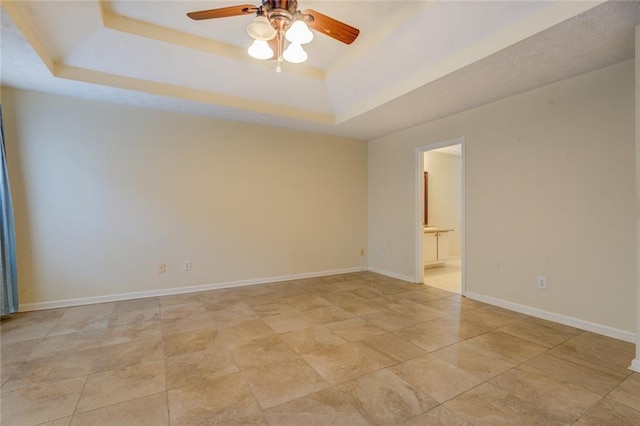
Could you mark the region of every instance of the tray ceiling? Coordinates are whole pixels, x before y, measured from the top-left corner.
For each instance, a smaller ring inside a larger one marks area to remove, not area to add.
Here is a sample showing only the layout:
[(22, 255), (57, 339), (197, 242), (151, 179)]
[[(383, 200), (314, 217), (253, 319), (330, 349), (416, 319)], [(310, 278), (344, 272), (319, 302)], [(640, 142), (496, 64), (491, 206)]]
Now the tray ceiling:
[(251, 15), (197, 22), (187, 18), (186, 12), (244, 3), (224, 1), (2, 1), (2, 85), (24, 89), (190, 113), (364, 139), (368, 139), (633, 57), (633, 27), (638, 24), (639, 2), (493, 1), (299, 1), (301, 9), (312, 8), (361, 29), (361, 36), (349, 46), (317, 33), (308, 46), (309, 60), (303, 64), (283, 63), (283, 73), (275, 73), (275, 63), (254, 60), (245, 53), (252, 40), (245, 30)]

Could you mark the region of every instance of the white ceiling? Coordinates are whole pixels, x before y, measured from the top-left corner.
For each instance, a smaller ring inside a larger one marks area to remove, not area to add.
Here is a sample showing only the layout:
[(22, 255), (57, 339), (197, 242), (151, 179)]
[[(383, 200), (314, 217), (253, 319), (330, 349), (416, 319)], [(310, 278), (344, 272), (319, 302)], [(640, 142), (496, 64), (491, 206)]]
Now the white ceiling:
[(361, 29), (361, 35), (352, 45), (345, 45), (318, 33), (307, 47), (309, 62), (298, 65), (284, 63), (282, 73), (275, 73), (275, 63), (252, 60), (245, 52), (252, 40), (245, 31), (251, 15), (195, 22), (185, 16), (186, 12), (253, 2), (207, 1), (13, 1), (3, 0), (1, 15), (1, 84), (9, 87), (182, 112), (364, 139), (370, 139), (634, 57), (634, 27), (640, 23), (640, 1), (411, 1), (403, 0), (299, 1), (301, 9), (311, 8)]

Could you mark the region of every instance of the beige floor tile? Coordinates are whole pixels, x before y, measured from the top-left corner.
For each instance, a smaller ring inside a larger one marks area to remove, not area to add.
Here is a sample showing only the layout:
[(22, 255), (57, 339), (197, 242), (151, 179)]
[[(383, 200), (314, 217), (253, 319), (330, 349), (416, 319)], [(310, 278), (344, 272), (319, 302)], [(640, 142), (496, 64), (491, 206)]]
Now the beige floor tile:
[(108, 325), (111, 314), (110, 313), (97, 316), (70, 317), (68, 318), (63, 317), (50, 331), (47, 335), (48, 337), (66, 334), (97, 330), (105, 329)]
[(88, 350), (55, 355), (50, 357), (38, 358), (24, 363), (14, 372), (6, 383), (2, 387), (2, 393), (30, 387), (34, 385), (60, 381), (80, 377), (85, 378), (90, 373), (92, 363), (98, 354), (97, 349)]
[(388, 366), (409, 360), (427, 354), (424, 350), (390, 333), (386, 333), (372, 336), (362, 339), (355, 343), (360, 350), (370, 357), (377, 361), (384, 366)]
[(375, 299), (371, 299), (363, 298), (347, 292), (334, 292), (323, 295), (323, 297), (342, 309), (352, 313), (352, 314), (360, 316), (382, 311), (387, 309), (387, 306)]
[(560, 381), (545, 375), (539, 371), (526, 366), (519, 366), (491, 380), (491, 383), (527, 402), (532, 403), (554, 416), (570, 423), (574, 422), (585, 412), (600, 400), (601, 396), (583, 389), (578, 386)]
[(556, 425), (567, 424), (561, 420), (552, 416), (532, 404), (522, 400), (511, 394), (489, 383), (485, 383), (445, 403), (444, 406), (460, 417), (474, 425), (484, 425), (491, 426), (499, 424), (508, 425)]
[(41, 340), (40, 344), (36, 347), (29, 357), (29, 359), (33, 359), (42, 357), (51, 356), (59, 354), (97, 348), (101, 346), (103, 338), (106, 334), (106, 329), (98, 330), (47, 337)]
[(247, 382), (260, 405), (263, 409), (275, 406), (285, 402), (293, 400), (327, 387), (327, 382), (321, 377), (306, 363), (301, 358), (296, 360), (249, 369), (241, 372)]
[(481, 308), (488, 305), (482, 302), (458, 295), (456, 296), (451, 296), (452, 298), (456, 298), (460, 301), (463, 308), (463, 309), (470, 308), (474, 309)]
[(346, 291), (329, 291), (329, 288), (324, 288), (323, 294), (323, 298), (333, 304), (338, 304), (350, 302), (359, 303), (366, 302), (367, 299), (358, 296), (350, 292)]
[(420, 303), (408, 302), (407, 302), (399, 306), (397, 305), (391, 306), (391, 310), (402, 314), (412, 318), (420, 322), (424, 322), (447, 316), (447, 313), (425, 305)]
[(70, 417), (66, 417), (56, 420), (50, 422), (42, 423), (38, 426), (69, 426), (72, 419), (71, 415)]
[(143, 340), (160, 337), (162, 336), (162, 330), (161, 323), (159, 320), (149, 321), (150, 322), (135, 323), (107, 328), (105, 335), (102, 341), (102, 346), (106, 346), (123, 343)]
[(259, 406), (246, 383), (240, 374), (236, 373), (201, 382), (195, 385), (168, 391), (168, 400), (171, 425), (184, 425), (188, 426), (197, 425), (232, 424), (239, 425), (267, 425)]
[(215, 327), (222, 328), (232, 327), (242, 322), (250, 320), (259, 319), (259, 315), (254, 312), (245, 302), (231, 304), (228, 307), (210, 311), (210, 316), (213, 321)]
[(283, 286), (274, 289), (274, 294), (278, 295), (281, 299), (285, 299), (290, 297), (301, 296), (310, 293), (306, 290), (288, 282), (281, 285)]
[(431, 356), (423, 356), (400, 364), (391, 368), (392, 371), (402, 378), (440, 403), (444, 402), (480, 384), (483, 380), (438, 358)]
[(0, 403), (2, 415), (2, 424), (11, 425), (36, 425), (70, 416), (73, 412), (85, 382), (85, 377), (32, 386), (28, 388), (6, 393), (2, 395)]
[(472, 310), (465, 310), (460, 313), (460, 318), (465, 320), (472, 321), (476, 323), (492, 329), (503, 327), (521, 320), (526, 319), (526, 316), (524, 315), (503, 309), (491, 306), (481, 308)]
[(289, 314), (296, 314), (300, 312), (296, 307), (288, 303), (284, 300), (278, 300), (267, 303), (254, 305), (252, 305), (251, 308), (260, 318), (276, 315)]
[(517, 363), (497, 353), (478, 345), (471, 341), (464, 341), (441, 349), (431, 354), (450, 363), (484, 380), (487, 380), (516, 366)]
[(137, 310), (114, 312), (109, 319), (108, 326), (111, 327), (145, 323), (151, 321), (156, 321), (160, 320), (159, 307), (155, 307)]
[(0, 321), (0, 391), (3, 417), (17, 406), (27, 408), (23, 423), (56, 426), (75, 424), (146, 424), (167, 424), (168, 407), (173, 424), (266, 424), (265, 414), (272, 425), (342, 424), (419, 425), (569, 424), (580, 417), (579, 424), (638, 424), (640, 376), (626, 369), (635, 354), (635, 345), (473, 301), (443, 288), (413, 284), (369, 272), (357, 273), (202, 292), (16, 314)]
[(159, 307), (160, 317), (162, 321), (183, 319), (184, 317), (207, 313), (207, 310), (196, 296), (196, 301), (180, 304), (172, 304)]
[(574, 384), (584, 389), (602, 396), (606, 395), (624, 380), (628, 374), (620, 373), (563, 353), (550, 351), (529, 360), (524, 364), (542, 372), (549, 376), (565, 382)]
[(565, 353), (606, 367), (623, 373), (628, 372), (628, 368), (635, 355), (635, 346), (630, 343), (588, 332), (584, 333), (566, 341), (554, 349)]
[(80, 413), (137, 398), (165, 391), (165, 374), (163, 361), (154, 361), (149, 363), (133, 365), (122, 369), (89, 375), (75, 412)]
[(577, 426), (636, 426), (640, 424), (640, 411), (619, 403), (608, 398), (607, 397), (590, 410), (574, 424)]
[(310, 317), (302, 313), (288, 313), (282, 314), (274, 315), (263, 318), (263, 321), (267, 324), (277, 333), (283, 333), (306, 328), (316, 325), (315, 321)]
[(222, 339), (229, 349), (233, 349), (244, 344), (256, 339), (269, 336), (276, 334), (274, 330), (270, 327), (261, 319), (257, 319), (240, 322), (230, 327), (221, 329), (219, 331)]
[(97, 373), (112, 370), (121, 369), (130, 366), (143, 363), (160, 360), (163, 358), (163, 346), (161, 337), (157, 337), (149, 339), (107, 346), (100, 349), (98, 354), (95, 359), (91, 369), (92, 373)]
[(200, 299), (197, 293), (187, 293), (183, 294), (179, 294), (164, 296), (159, 297), (159, 307), (167, 307), (175, 305), (180, 305), (194, 303), (201, 303)]
[(425, 292), (431, 295), (437, 296), (441, 298), (457, 296), (457, 297), (461, 297), (461, 296), (459, 291), (452, 291), (448, 289), (443, 289), (428, 285), (421, 285), (420, 288)]
[(369, 322), (387, 331), (392, 331), (411, 326), (424, 321), (419, 320), (414, 317), (402, 314), (393, 310), (386, 310), (380, 312), (364, 316)]
[(434, 351), (444, 347), (473, 337), (490, 331), (490, 329), (481, 325), (468, 321), (461, 320), (456, 316), (447, 316), (396, 331), (393, 333), (426, 351)]
[(321, 376), (331, 384), (335, 384), (350, 380), (365, 374), (381, 369), (384, 366), (358, 348), (358, 346), (352, 343), (334, 347), (320, 351), (307, 353), (303, 357)]
[(276, 288), (279, 283), (271, 283), (269, 284), (265, 284), (248, 286), (238, 287), (234, 289), (235, 294), (244, 300), (248, 300), (254, 298), (262, 296), (266, 296), (272, 298), (269, 300), (276, 300), (278, 295), (274, 295), (274, 288)]
[(159, 297), (151, 297), (153, 298), (148, 298), (128, 300), (116, 302), (113, 312), (113, 314), (131, 311), (139, 311), (159, 307)]
[(546, 347), (504, 332), (498, 331), (494, 331), (489, 333), (483, 334), (470, 340), (474, 344), (502, 355), (505, 357), (517, 362), (523, 362), (549, 349)]
[(56, 322), (48, 323), (40, 323), (26, 324), (23, 326), (17, 327), (11, 324), (11, 327), (3, 325), (6, 320), (2, 320), (3, 322), (0, 332), (2, 343), (6, 345), (7, 344), (35, 339), (39, 339), (45, 337), (56, 324)]
[(404, 307), (407, 306), (414, 308), (420, 309), (420, 307), (425, 307), (425, 305), (420, 303), (411, 301), (399, 296), (396, 294), (389, 294), (378, 297), (370, 299), (384, 306), (388, 309), (397, 310), (401, 313), (405, 311)]
[(349, 341), (355, 341), (378, 334), (382, 334), (386, 332), (385, 330), (375, 325), (366, 319), (358, 317), (337, 322), (325, 324), (326, 327), (334, 333)]
[(231, 352), (236, 365), (242, 370), (257, 367), (267, 366), (273, 364), (281, 363), (300, 359), (300, 356), (278, 335), (274, 335), (256, 339), (235, 348)]
[(235, 305), (244, 304), (246, 307), (246, 303), (242, 302), (240, 298), (234, 296), (228, 295), (224, 297), (218, 297), (216, 294), (223, 290), (218, 290), (218, 291), (198, 293), (199, 298), (201, 302), (206, 309), (210, 311), (216, 311), (221, 310), (232, 309)]
[(299, 311), (303, 312), (311, 310), (328, 306), (331, 306), (331, 303), (319, 296), (310, 294), (305, 294), (305, 295), (290, 297), (285, 300)]
[(173, 334), (169, 334), (162, 337), (163, 341), (163, 346), (164, 356), (169, 357), (204, 350), (223, 349), (227, 348), (218, 330), (210, 328), (204, 329), (196, 330)]
[(483, 304), (480, 306), (474, 306), (472, 302), (468, 303), (463, 303), (460, 296), (449, 297), (441, 298), (421, 303), (426, 306), (448, 314), (458, 314), (465, 310), (470, 310), (477, 309), (483, 306)]
[(359, 297), (366, 298), (364, 299), (380, 297), (386, 294), (381, 290), (371, 286), (366, 286), (368, 287), (363, 287), (352, 290), (348, 292)]
[(432, 426), (471, 426), (473, 425), (455, 414), (443, 405), (441, 405), (425, 413), (419, 415), (403, 423), (404, 426), (423, 426), (427, 425)]
[(632, 408), (640, 410), (640, 373), (632, 373), (629, 377), (609, 394), (607, 397), (619, 403), (624, 404)]
[(0, 387), (4, 385), (11, 377), (13, 373), (14, 373), (22, 366), (23, 362), (17, 362), (13, 363), (4, 363), (0, 368)]
[(71, 422), (71, 426), (106, 426), (119, 425), (156, 426), (169, 425), (167, 398), (165, 391), (157, 394), (139, 398), (75, 415)]
[(212, 380), (229, 374), (236, 373), (240, 371), (234, 362), (230, 353), (225, 349), (216, 348), (212, 350), (205, 350), (194, 352), (190, 352), (165, 359), (165, 365), (166, 385), (169, 390), (196, 385), (202, 382)]
[(63, 315), (67, 312), (69, 308), (59, 308), (55, 309), (51, 309), (25, 312), (18, 312), (2, 318), (0, 322), (2, 330), (6, 331), (15, 328), (21, 328), (27, 325), (31, 325), (39, 323), (54, 323), (62, 318)]
[(351, 318), (355, 317), (355, 314), (354, 314), (336, 306), (331, 306), (318, 308), (307, 311), (305, 311), (305, 315), (310, 317), (319, 324), (323, 324), (340, 321)]
[(165, 335), (179, 333), (208, 328), (216, 328), (213, 320), (210, 315), (210, 312), (206, 311), (191, 315), (189, 315), (177, 318), (169, 319), (161, 319), (162, 333)]
[[(500, 331), (519, 337), (544, 346), (551, 348), (560, 344), (571, 338), (576, 336), (575, 329), (568, 327), (562, 328), (554, 326), (548, 321), (540, 320), (531, 318), (526, 320), (513, 323), (500, 329)], [(579, 334), (583, 332), (578, 330)]]
[(420, 289), (406, 291), (399, 293), (395, 294), (395, 298), (399, 298), (416, 303), (422, 303), (438, 299), (444, 297), (444, 294), (436, 294), (429, 292), (423, 291), (424, 287)]
[(71, 307), (67, 308), (61, 318), (62, 321), (74, 318), (95, 317), (99, 317), (104, 315), (108, 315), (112, 314), (115, 307), (115, 302), (107, 302), (109, 303), (104, 303), (84, 305)]
[(302, 355), (307, 353), (320, 351), (347, 343), (345, 340), (325, 327), (320, 325), (315, 326), (282, 334), (281, 337), (295, 352)]
[(25, 362), (34, 350), (43, 342), (39, 339), (35, 339), (23, 341), (19, 341), (10, 343), (5, 343), (2, 339), (3, 336), (0, 336), (0, 366), (4, 367), (5, 365)]
[(365, 418), (369, 419), (373, 424), (384, 425), (398, 424), (437, 406), (437, 402), (399, 377), (388, 369), (384, 369), (355, 379), (341, 385), (336, 389), (345, 393), (345, 398), (352, 399), (354, 404)]
[(367, 426), (371, 423), (362, 416), (360, 412), (342, 393), (333, 388), (328, 388), (266, 410), (265, 414), (271, 426), (323, 426), (327, 425), (342, 426)]

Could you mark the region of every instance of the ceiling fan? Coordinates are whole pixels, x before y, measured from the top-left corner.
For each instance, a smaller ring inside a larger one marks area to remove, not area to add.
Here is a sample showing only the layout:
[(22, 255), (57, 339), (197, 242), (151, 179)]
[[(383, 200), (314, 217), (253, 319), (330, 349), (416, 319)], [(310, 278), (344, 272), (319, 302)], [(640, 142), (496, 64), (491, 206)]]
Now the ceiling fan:
[[(310, 28), (346, 44), (351, 44), (358, 36), (360, 31), (356, 28), (311, 9), (298, 10), (298, 0), (262, 0), (262, 4), (258, 6), (247, 4), (186, 13), (188, 17), (194, 20), (202, 20), (255, 14), (256, 16), (247, 28), (248, 33), (255, 40), (248, 50), (249, 55), (257, 59), (267, 60), (275, 58), (279, 62), (276, 71), (281, 72), (280, 63), (283, 59), (292, 63), (302, 63), (309, 57), (301, 46), (309, 42), (314, 38)], [(288, 47), (284, 49), (286, 39), (289, 43)]]

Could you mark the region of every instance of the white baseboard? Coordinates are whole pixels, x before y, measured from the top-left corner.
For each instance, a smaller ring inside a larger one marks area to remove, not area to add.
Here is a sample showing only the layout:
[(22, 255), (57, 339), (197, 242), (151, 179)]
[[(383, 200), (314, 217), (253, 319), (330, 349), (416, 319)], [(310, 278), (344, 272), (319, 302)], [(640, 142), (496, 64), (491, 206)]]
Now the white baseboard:
[(466, 292), (465, 296), (471, 299), (532, 316), (548, 320), (577, 328), (632, 343), (636, 343), (635, 337), (634, 333), (587, 321), (555, 313), (524, 305), (470, 292)]
[(192, 286), (124, 293), (89, 297), (23, 304), (19, 306), (19, 311), (24, 312), (58, 308), (101, 303), (125, 300), (190, 293), (211, 290), (262, 284), (299, 279), (311, 278), (348, 273), (368, 271), (366, 267), (353, 267), (347, 268), (306, 273), (271, 277), (207, 284)]
[(630, 367), (628, 368), (631, 370), (640, 373), (640, 358), (638, 358), (633, 360)]
[(390, 277), (413, 283), (415, 282), (415, 281), (414, 277), (407, 276), (382, 269), (374, 267), (370, 267), (369, 266), (368, 271), (376, 273)]

